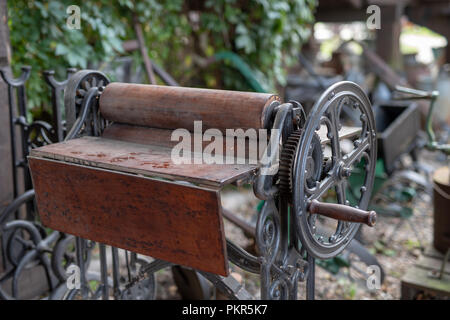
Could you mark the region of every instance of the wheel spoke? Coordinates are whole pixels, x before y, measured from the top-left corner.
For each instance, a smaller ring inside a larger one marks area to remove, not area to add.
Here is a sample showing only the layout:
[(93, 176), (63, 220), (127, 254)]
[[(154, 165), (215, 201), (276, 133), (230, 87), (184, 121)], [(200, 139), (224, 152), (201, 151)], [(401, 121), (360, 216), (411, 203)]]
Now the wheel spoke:
[(335, 180), (333, 176), (334, 175), (328, 175), (325, 179), (319, 182), (318, 186), (314, 189), (312, 194), (309, 200), (312, 200), (320, 198), (328, 189), (332, 188), (335, 184)]
[(329, 128), (328, 129), (328, 136), (330, 140), (332, 152), (333, 164), (336, 164), (339, 160), (341, 156), (340, 146), (339, 141), (339, 130), (338, 132), (339, 125), (339, 121), (337, 118), (336, 110), (332, 109), (330, 112), (331, 128)]
[(346, 168), (350, 168), (356, 160), (360, 159), (365, 151), (370, 147), (369, 137), (366, 137), (362, 142), (358, 144), (357, 148), (353, 150), (349, 153), (344, 156), (343, 159), (344, 165)]
[[(338, 203), (342, 204), (346, 204), (346, 189), (345, 182), (341, 181), (342, 182), (337, 183), (335, 187), (337, 196)], [(344, 221), (338, 221), (338, 223), (335, 234), (333, 235), (337, 236), (342, 233), (343, 229), (347, 227), (348, 224)]]
[(346, 202), (346, 195), (345, 186), (345, 182), (341, 181), (342, 182), (336, 183), (335, 187), (337, 195), (338, 201), (338, 203), (343, 204), (347, 203)]

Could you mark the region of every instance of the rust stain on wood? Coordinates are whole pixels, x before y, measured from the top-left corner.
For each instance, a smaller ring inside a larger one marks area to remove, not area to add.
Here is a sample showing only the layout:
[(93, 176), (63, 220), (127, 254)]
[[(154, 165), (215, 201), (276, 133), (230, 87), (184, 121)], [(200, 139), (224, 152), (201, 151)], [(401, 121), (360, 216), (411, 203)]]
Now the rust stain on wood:
[(218, 189), (189, 186), (127, 174), (45, 159), (29, 157), (29, 162), (35, 189), (39, 214), (43, 224), (50, 228), (110, 245), (197, 269), (223, 275), (228, 275), (225, 238), (223, 227)]

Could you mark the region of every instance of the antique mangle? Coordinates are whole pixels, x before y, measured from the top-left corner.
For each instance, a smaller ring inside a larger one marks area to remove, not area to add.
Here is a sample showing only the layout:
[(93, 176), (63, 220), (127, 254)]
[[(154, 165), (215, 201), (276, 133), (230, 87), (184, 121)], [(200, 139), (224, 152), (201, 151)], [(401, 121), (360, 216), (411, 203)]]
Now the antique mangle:
[[(373, 184), (376, 156), (376, 130), (370, 103), (364, 92), (353, 82), (340, 82), (327, 89), (317, 101), (307, 116), (299, 103), (292, 101), (283, 104), (276, 95), (270, 94), (149, 85), (110, 83), (101, 72), (86, 70), (72, 75), (65, 92), (66, 122), (70, 130), (65, 141), (32, 150), (29, 159), (40, 219), (45, 226), (79, 237), (78, 246), (86, 239), (119, 248), (155, 258), (145, 268), (141, 275), (149, 276), (160, 268), (175, 264), (195, 269), (231, 298), (252, 298), (229, 274), (229, 261), (244, 270), (261, 275), (261, 298), (266, 299), (297, 299), (298, 282), (308, 279), (308, 298), (314, 295), (314, 258), (327, 259), (340, 253), (353, 238), (361, 223), (371, 226), (375, 225), (376, 213), (366, 211)], [(227, 239), (224, 233), (220, 193), (226, 184), (252, 183), (255, 195), (266, 202), (258, 214), (255, 236), (259, 255), (251, 254)], [(351, 207), (346, 199), (346, 181), (356, 165), (365, 167), (366, 173), (357, 207)], [(180, 140), (173, 140), (173, 132), (178, 129), (184, 134), (192, 133), (190, 163), (173, 161), (173, 150)], [(199, 154), (210, 141), (222, 141), (221, 148), (215, 148), (215, 155), (223, 155), (224, 163), (204, 162)], [(340, 113), (343, 108), (350, 108), (359, 113), (359, 126), (346, 126)], [(227, 135), (227, 129), (262, 132), (268, 132), (253, 138)], [(258, 162), (252, 162), (248, 156), (252, 145), (266, 146), (258, 151)], [(133, 283), (120, 293), (122, 297), (133, 288)], [(239, 153), (239, 143), (245, 143), (245, 154)], [(195, 134), (204, 135), (199, 146)], [(109, 297), (105, 288), (103, 298)], [(202, 128), (197, 131), (199, 120)]]

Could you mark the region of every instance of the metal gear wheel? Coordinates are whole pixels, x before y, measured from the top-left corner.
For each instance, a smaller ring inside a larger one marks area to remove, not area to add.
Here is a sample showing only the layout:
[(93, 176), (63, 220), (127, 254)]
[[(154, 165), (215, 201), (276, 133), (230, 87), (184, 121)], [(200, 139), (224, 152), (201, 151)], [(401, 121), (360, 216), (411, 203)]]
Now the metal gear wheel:
[[(280, 167), (279, 174), (280, 182), (279, 186), (282, 193), (291, 196), (293, 188), (293, 166), (299, 142), (303, 133), (302, 128), (293, 132), (288, 138), (283, 146), (280, 158)], [(314, 133), (310, 146), (310, 150), (308, 154), (307, 163), (307, 177), (306, 182), (309, 188), (314, 187), (315, 183), (320, 180), (322, 172), (324, 157), (320, 139), (318, 135)]]

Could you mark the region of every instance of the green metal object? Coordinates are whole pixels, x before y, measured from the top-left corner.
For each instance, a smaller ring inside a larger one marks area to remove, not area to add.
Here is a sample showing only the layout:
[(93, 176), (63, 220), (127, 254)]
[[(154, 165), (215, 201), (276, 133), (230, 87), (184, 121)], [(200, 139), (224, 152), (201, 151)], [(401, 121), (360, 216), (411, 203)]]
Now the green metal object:
[[(409, 203), (413, 200), (417, 193), (415, 189), (408, 186), (397, 189), (390, 196), (392, 202), (389, 206), (385, 207), (372, 204), (369, 205), (369, 209), (375, 211), (380, 215), (401, 217), (404, 218), (409, 218), (413, 215), (413, 211), (411, 207), (402, 205), (401, 204)], [(349, 185), (347, 195), (349, 201), (352, 206), (358, 205), (358, 200), (360, 197), (360, 187), (363, 183), (365, 177), (364, 162), (362, 161), (352, 172), (352, 174), (349, 178)], [(377, 160), (374, 185), (372, 195), (378, 194), (384, 183), (388, 181), (389, 177), (385, 171), (384, 160), (380, 158)]]
[[(407, 186), (403, 186), (393, 190), (382, 190), (387, 192), (386, 197), (392, 201), (385, 206), (378, 206), (373, 204), (369, 205), (369, 210), (375, 210), (379, 215), (395, 216), (405, 218), (410, 218), (413, 214), (413, 210), (410, 205), (417, 193), (414, 188)], [(397, 86), (396, 91), (406, 95), (398, 97), (394, 100), (416, 100), (423, 99), (431, 101), (427, 116), (425, 129), (428, 137), (428, 141), (426, 146), (429, 150), (436, 151), (440, 151), (450, 156), (450, 145), (446, 144), (439, 144), (436, 139), (432, 126), (432, 120), (435, 102), (440, 93), (436, 91), (428, 92), (405, 87)], [(359, 190), (365, 179), (364, 160), (353, 170), (349, 179), (348, 198), (352, 206), (358, 205), (358, 200), (361, 194)], [(376, 165), (375, 180), (372, 195), (376, 195), (381, 190), (383, 185), (389, 178), (386, 172), (383, 158), (378, 158)]]
[(411, 187), (406, 187), (399, 190), (397, 190), (395, 197), (397, 199), (398, 199), (403, 202), (408, 202), (412, 200), (416, 195), (417, 193), (415, 189)]
[(263, 206), (265, 202), (266, 201), (263, 200), (259, 201), (259, 202), (256, 209), (258, 213), (261, 212)]
[(228, 51), (222, 51), (214, 55), (214, 59), (217, 61), (225, 60), (231, 63), (232, 66), (237, 70), (238, 70), (252, 89), (257, 92), (266, 92), (263, 87), (257, 79), (251, 69), (245, 61), (238, 55), (232, 52)]
[[(349, 182), (348, 193), (347, 191), (349, 203), (353, 206), (358, 205), (358, 200), (361, 196), (360, 189), (364, 182), (365, 176), (365, 168), (364, 170), (365, 163), (363, 159), (352, 171), (352, 173), (348, 180)], [(381, 188), (384, 183), (388, 178), (388, 176), (385, 170), (384, 161), (382, 158), (378, 158), (376, 164), (374, 184), (372, 194), (375, 194)]]
[(433, 151), (440, 151), (446, 154), (446, 155), (450, 155), (450, 144), (440, 144), (436, 141), (436, 137), (433, 130), (432, 125), (433, 114), (435, 102), (439, 95), (439, 91), (433, 91), (429, 92), (400, 86), (396, 86), (395, 90), (401, 93), (408, 94), (408, 96), (398, 97), (394, 100), (430, 100), (430, 105), (428, 110), (425, 128), (428, 138), (427, 148)]
[(316, 264), (323, 268), (329, 272), (335, 275), (339, 273), (340, 268), (344, 267), (349, 268), (350, 266), (350, 262), (346, 259), (339, 255), (331, 259), (322, 260), (316, 259)]
[(377, 212), (377, 214), (386, 216), (397, 217), (405, 218), (405, 219), (409, 218), (413, 215), (413, 211), (412, 208), (399, 205), (395, 202), (391, 205), (386, 207), (374, 205), (369, 206), (370, 210), (373, 210)]

